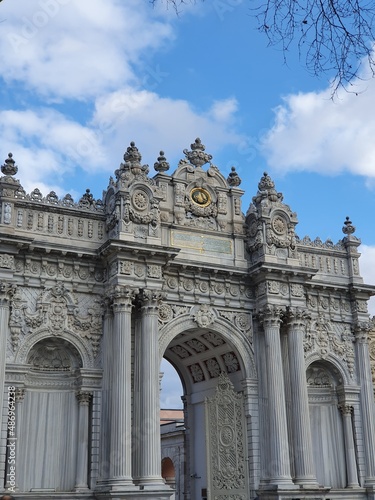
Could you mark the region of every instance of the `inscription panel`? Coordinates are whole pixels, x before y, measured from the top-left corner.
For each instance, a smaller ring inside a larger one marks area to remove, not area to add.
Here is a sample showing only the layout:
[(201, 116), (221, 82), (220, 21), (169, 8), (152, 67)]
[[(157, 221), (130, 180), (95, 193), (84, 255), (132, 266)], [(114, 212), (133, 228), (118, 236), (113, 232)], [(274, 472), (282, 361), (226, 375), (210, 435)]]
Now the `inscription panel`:
[(233, 250), (232, 247), (232, 241), (222, 239), (205, 235), (192, 234), (184, 232), (172, 231), (171, 238), (171, 245), (176, 247), (192, 249), (199, 251), (201, 253), (214, 253), (231, 255)]

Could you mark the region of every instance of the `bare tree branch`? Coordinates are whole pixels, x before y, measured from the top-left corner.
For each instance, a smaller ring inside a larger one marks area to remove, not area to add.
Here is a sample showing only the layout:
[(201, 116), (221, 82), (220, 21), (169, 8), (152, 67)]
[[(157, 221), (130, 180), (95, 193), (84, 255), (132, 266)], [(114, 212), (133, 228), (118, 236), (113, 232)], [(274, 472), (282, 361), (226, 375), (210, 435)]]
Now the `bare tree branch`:
[[(356, 79), (360, 78), (362, 71), (361, 65), (366, 64), (370, 76), (375, 77), (375, 60), (373, 48), (375, 40), (375, 0), (251, 0), (252, 6), (250, 10), (257, 21), (259, 31), (265, 34), (270, 45), (277, 45), (282, 47), (285, 62), (293, 44), (297, 48), (300, 58), (305, 61), (306, 68), (316, 76), (323, 74), (333, 75), (332, 88), (332, 95), (336, 94), (339, 87), (350, 91), (350, 87)], [(154, 5), (159, 2), (173, 7), (176, 11), (186, 3), (195, 3), (195, 0), (148, 0)]]
[(354, 0), (268, 0), (255, 8), (259, 30), (265, 33), (271, 45), (281, 45), (285, 55), (289, 51), (293, 42), (297, 42), (300, 57), (305, 57), (306, 66), (313, 74), (318, 75), (323, 73), (334, 74), (332, 85), (333, 95), (341, 87), (347, 89), (359, 75), (360, 66), (363, 59), (366, 60), (371, 75), (375, 77), (375, 62), (373, 53), (375, 4), (373, 0), (368, 1)]

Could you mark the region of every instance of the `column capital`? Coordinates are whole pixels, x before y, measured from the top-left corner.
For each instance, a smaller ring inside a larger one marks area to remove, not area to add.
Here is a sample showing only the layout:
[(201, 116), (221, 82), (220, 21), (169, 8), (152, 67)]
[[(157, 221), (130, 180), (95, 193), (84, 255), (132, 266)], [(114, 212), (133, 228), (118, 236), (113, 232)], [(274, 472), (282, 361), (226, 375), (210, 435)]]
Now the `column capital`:
[(88, 406), (89, 405), (93, 395), (92, 392), (88, 391), (79, 391), (76, 393), (76, 397), (78, 401), (79, 405), (86, 406)]
[(367, 322), (360, 322), (356, 324), (353, 328), (353, 330), (355, 337), (356, 342), (361, 343), (368, 343), (369, 339), (369, 335), (372, 328), (371, 323), (366, 321)]
[(123, 286), (117, 285), (113, 287), (109, 293), (110, 302), (112, 306), (114, 312), (130, 311), (133, 305), (135, 299), (139, 291), (137, 288), (134, 288), (127, 285)]
[(158, 307), (159, 307), (161, 302), (166, 298), (166, 293), (162, 291), (158, 290), (146, 289), (141, 289), (137, 297), (137, 301), (141, 309), (145, 309), (149, 311), (157, 312)]
[(270, 304), (268, 304), (258, 311), (258, 318), (260, 322), (263, 326), (272, 327), (279, 327), (282, 322), (283, 317), (285, 313), (285, 309), (286, 308)]
[(16, 292), (17, 287), (14, 285), (8, 282), (4, 281), (0, 281), (0, 307), (8, 306), (10, 301)]
[(15, 392), (15, 399), (16, 403), (20, 403), (23, 402), (25, 395), (25, 388), (21, 387), (16, 387)]
[(307, 320), (311, 318), (310, 317), (309, 312), (305, 310), (297, 307), (287, 307), (285, 317), (287, 325), (291, 327), (305, 327)]
[(339, 403), (338, 408), (343, 416), (351, 416), (351, 415), (353, 411), (353, 406), (346, 404), (340, 404)]

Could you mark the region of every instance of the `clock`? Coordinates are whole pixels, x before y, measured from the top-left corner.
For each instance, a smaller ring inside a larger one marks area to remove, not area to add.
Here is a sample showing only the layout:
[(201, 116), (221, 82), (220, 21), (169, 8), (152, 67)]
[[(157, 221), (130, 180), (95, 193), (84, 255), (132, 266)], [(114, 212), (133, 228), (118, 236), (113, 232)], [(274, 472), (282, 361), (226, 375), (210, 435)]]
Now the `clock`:
[(211, 202), (211, 197), (209, 192), (205, 189), (200, 187), (196, 187), (191, 190), (190, 195), (191, 201), (196, 205), (203, 208), (208, 206)]

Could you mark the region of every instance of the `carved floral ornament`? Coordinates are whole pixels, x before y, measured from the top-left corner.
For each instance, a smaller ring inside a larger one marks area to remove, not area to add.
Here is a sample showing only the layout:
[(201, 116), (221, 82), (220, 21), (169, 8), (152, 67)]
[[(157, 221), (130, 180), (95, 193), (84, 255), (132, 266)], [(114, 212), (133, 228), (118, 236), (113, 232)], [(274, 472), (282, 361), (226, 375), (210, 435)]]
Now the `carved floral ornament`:
[(94, 357), (98, 355), (102, 329), (102, 316), (103, 312), (101, 303), (91, 298), (79, 303), (72, 292), (68, 291), (62, 283), (45, 290), (40, 294), (36, 301), (35, 307), (31, 310), (27, 307), (28, 301), (25, 295), (27, 290), (18, 289), (12, 301), (12, 305), (9, 324), (11, 334), (10, 338), (13, 351), (19, 348), (28, 337), (42, 331), (49, 331), (52, 337), (61, 337), (67, 332), (74, 332), (90, 349)]
[(341, 361), (347, 368), (351, 378), (354, 377), (355, 362), (354, 343), (354, 337), (348, 326), (336, 324), (332, 324), (324, 315), (315, 320), (308, 320), (304, 341), (304, 350), (306, 355), (317, 354), (320, 359), (327, 359), (332, 355)]

